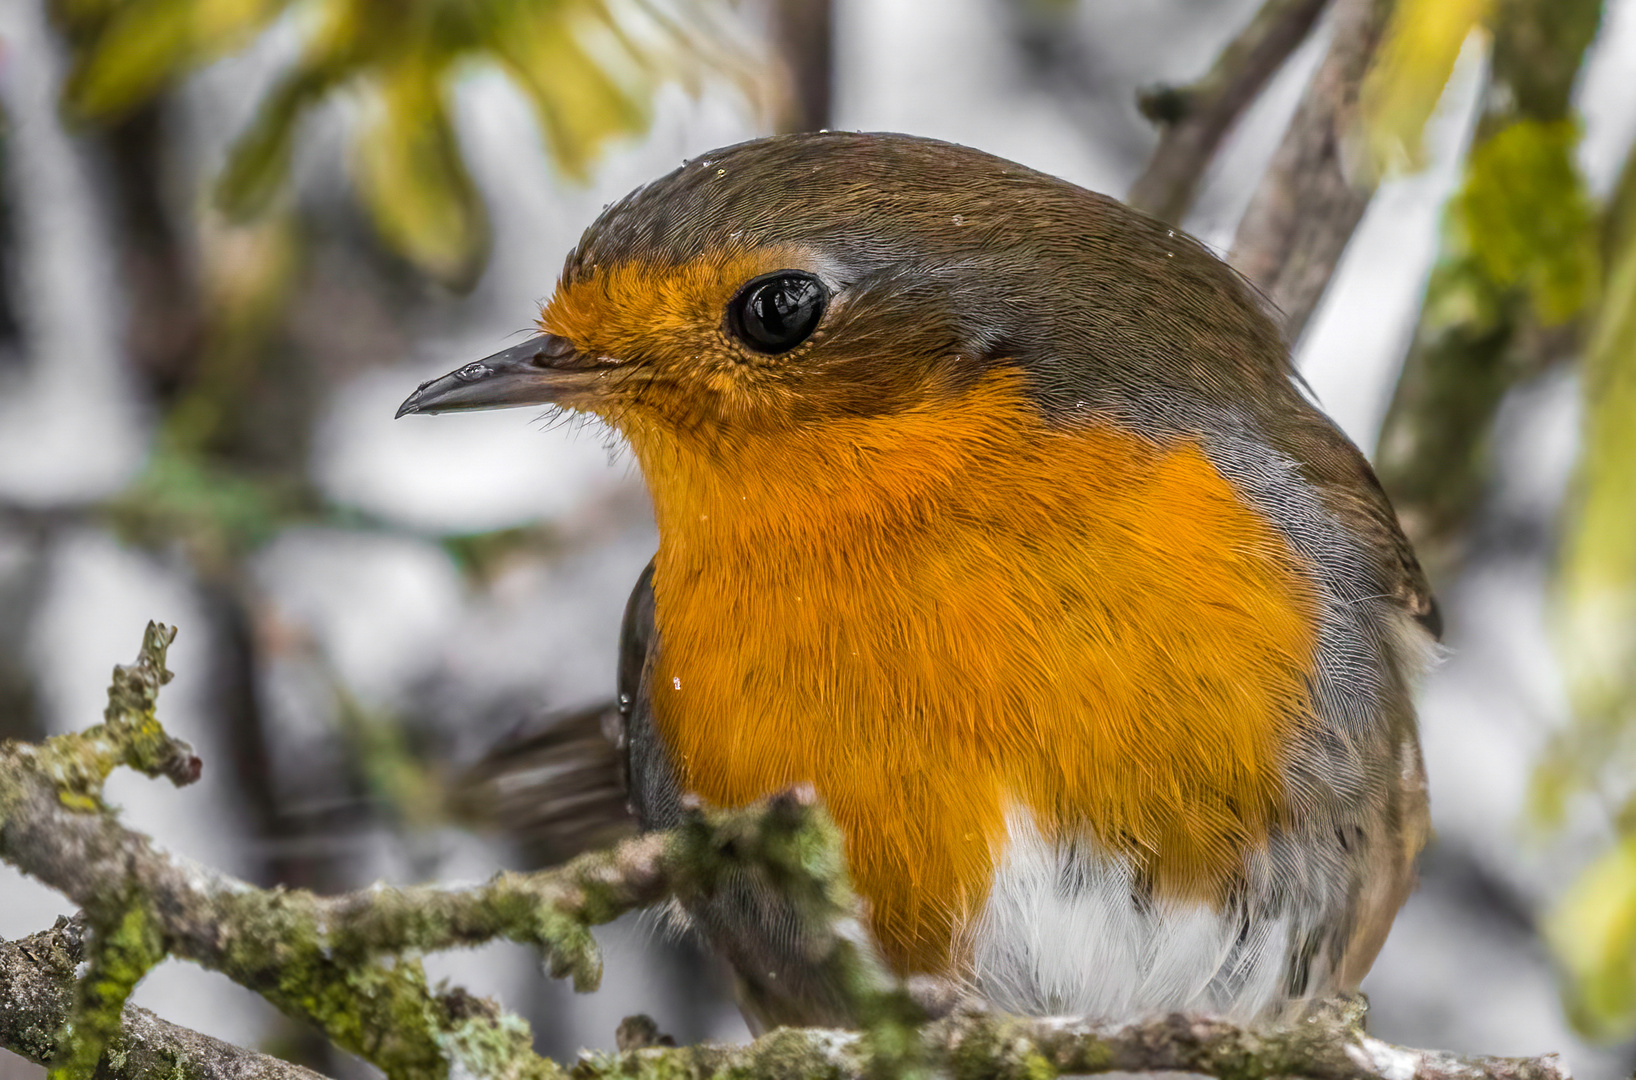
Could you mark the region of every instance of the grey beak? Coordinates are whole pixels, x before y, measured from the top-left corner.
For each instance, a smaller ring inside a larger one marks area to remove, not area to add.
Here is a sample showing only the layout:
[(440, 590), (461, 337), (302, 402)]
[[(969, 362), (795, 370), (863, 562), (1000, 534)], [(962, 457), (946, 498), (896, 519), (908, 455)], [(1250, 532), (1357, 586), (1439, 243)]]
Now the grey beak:
[(584, 373), (596, 366), (584, 363), (569, 340), (554, 334), (541, 334), (523, 343), (468, 364), (442, 377), (424, 383), (402, 403), (396, 414), (397, 419), (409, 414), (515, 407), (555, 403), (563, 392), (582, 385)]

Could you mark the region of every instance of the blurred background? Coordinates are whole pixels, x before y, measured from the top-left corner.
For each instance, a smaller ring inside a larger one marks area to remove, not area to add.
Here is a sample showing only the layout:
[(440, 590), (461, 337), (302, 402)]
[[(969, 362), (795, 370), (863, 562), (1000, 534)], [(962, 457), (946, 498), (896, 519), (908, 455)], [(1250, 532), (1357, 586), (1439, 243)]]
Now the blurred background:
[[(109, 794), (165, 845), (253, 881), (336, 891), (383, 880), (477, 880), (529, 853), (452, 826), (441, 808), (447, 778), (520, 725), (610, 697), (621, 607), (657, 541), (640, 479), (606, 430), (519, 411), (391, 420), (416, 382), (503, 347), (528, 329), (570, 246), (603, 205), (706, 149), (780, 129), (891, 129), (960, 141), (1119, 196), (1140, 176), (1160, 133), (1138, 108), (1139, 90), (1196, 80), (1260, 7), (1248, 0), (0, 0), (0, 737), (37, 738), (99, 720), (110, 666), (132, 659), (148, 618), (181, 625), (161, 717), (206, 758), (204, 781), (184, 792), (120, 774)], [(1636, 0), (1401, 0), (1364, 98), (1357, 151), (1381, 183), (1296, 351), (1314, 394), (1377, 464), (1433, 576), (1445, 609), (1447, 656), (1421, 695), (1436, 836), (1413, 896), (1367, 983), (1374, 1033), (1395, 1042), (1491, 1054), (1562, 1052), (1580, 1078), (1629, 1076), (1636, 1060), (1636, 293)], [(434, 973), (498, 997), (528, 1018), (548, 1055), (611, 1046), (620, 1017), (643, 1010), (683, 1041), (746, 1035), (715, 968), (652, 921), (632, 917), (600, 934), (610, 962), (601, 992), (578, 998), (513, 946), (429, 959)], [(1325, 13), (1229, 134), (1183, 221), (1223, 254), (1332, 32)], [(221, 977), (172, 961), (147, 978), (135, 1000), (175, 1021), (346, 1077), (368, 1073)], [(0, 937), (24, 936), (67, 909), (62, 899), (0, 866)], [(35, 1077), (39, 1070), (0, 1050), (0, 1078)]]

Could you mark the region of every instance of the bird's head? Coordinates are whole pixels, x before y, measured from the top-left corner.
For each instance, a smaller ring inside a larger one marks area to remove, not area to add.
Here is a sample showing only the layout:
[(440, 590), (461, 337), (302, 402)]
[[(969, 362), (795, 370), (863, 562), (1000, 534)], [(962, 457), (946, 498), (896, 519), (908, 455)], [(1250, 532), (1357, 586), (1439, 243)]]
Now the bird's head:
[(539, 336), (423, 385), (398, 414), (547, 404), (599, 415), (628, 438), (647, 471), (651, 456), (679, 450), (705, 455), (761, 438), (881, 418), (956, 401), (994, 375), (1008, 380), (1043, 424), (1107, 415), (1174, 429), (1203, 405), (1259, 401), (1290, 394), (1287, 351), (1253, 291), (1194, 240), (1105, 197), (970, 148), (902, 135), (823, 133), (761, 139), (703, 155), (607, 209), (570, 253), (555, 294), (542, 312)]

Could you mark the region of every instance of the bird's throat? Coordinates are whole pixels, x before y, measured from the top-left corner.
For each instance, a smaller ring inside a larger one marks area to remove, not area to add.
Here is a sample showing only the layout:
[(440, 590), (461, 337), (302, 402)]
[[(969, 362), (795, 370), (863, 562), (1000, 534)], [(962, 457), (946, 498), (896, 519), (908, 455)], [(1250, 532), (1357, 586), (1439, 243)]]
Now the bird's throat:
[(662, 538), (654, 575), (660, 654), (650, 690), (656, 723), (686, 787), (714, 804), (738, 805), (797, 782), (813, 782), (847, 839), (850, 866), (886, 955), (904, 972), (956, 970), (1004, 846), (1007, 809), (1020, 806), (1053, 835), (1129, 859), (1157, 892), (1214, 899), (1230, 889), (1247, 849), (1262, 842), (1281, 814), (1283, 749), (1310, 711), (1305, 688), (1315, 652), (1316, 602), (1306, 571), (1274, 528), (1219, 473), (1196, 444), (1158, 442), (1104, 421), (1070, 429), (1045, 424), (1014, 373), (999, 373), (959, 396), (891, 416), (838, 419), (705, 455), (669, 445), (635, 445), (654, 498)]

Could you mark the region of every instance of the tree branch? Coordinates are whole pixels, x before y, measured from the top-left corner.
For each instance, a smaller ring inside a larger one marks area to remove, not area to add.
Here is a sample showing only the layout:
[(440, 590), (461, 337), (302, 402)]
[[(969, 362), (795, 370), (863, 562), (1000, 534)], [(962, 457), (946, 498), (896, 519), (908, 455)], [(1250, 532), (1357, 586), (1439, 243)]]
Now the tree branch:
[[(72, 1015), (76, 995), (75, 968), (86, 959), (84, 917), (60, 919), (54, 928), (14, 942), (0, 942), (0, 1045), (40, 1064), (50, 1064)], [(109, 1045), (110, 1076), (115, 1080), (174, 1080), (179, 1076), (195, 1080), (325, 1080), (321, 1075), (271, 1056), (244, 1049), (163, 1020), (146, 1010), (127, 1006), (123, 1011), (122, 1026)]]
[[(153, 711), (173, 630), (150, 624), (137, 664), (116, 669), (104, 725), (37, 744), (0, 744), (0, 857), (85, 905), (86, 937), (75, 922), (0, 949), (0, 1044), (55, 1067), (55, 1077), (155, 1080), (250, 1076), (278, 1080), (318, 1080), (315, 1074), (188, 1032), (126, 1005), (125, 998), (147, 970), (170, 954), (223, 973), (400, 1080), (560, 1080), (570, 1073), (534, 1053), (527, 1023), (458, 988), (430, 988), (419, 954), (501, 938), (532, 945), (582, 990), (596, 986), (601, 966), (589, 927), (662, 900), (703, 898), (749, 873), (788, 904), (806, 954), (828, 984), (846, 988), (861, 1031), (779, 1029), (746, 1046), (653, 1047), (582, 1058), (571, 1070), (575, 1080), (646, 1075), (749, 1078), (816, 1075), (869, 1078), (940, 1074), (986, 1077), (1119, 1071), (1192, 1071), (1229, 1079), (1296, 1074), (1318, 1080), (1567, 1080), (1554, 1059), (1487, 1059), (1399, 1049), (1363, 1035), (1361, 999), (1327, 1005), (1295, 1025), (1263, 1030), (1180, 1016), (1119, 1028), (964, 1011), (930, 1023), (857, 938), (859, 907), (848, 886), (838, 834), (809, 789), (797, 789), (740, 811), (691, 810), (682, 826), (532, 874), (501, 874), (477, 888), (379, 888), (326, 898), (296, 890), (262, 890), (153, 847), (148, 838), (123, 828), (101, 801), (101, 783), (117, 763), (185, 784), (198, 776), (198, 758), (160, 728)], [(649, 1044), (655, 1025), (630, 1021), (621, 1028), (625, 1045)]]
[(1355, 161), (1358, 103), (1361, 84), (1383, 36), (1394, 0), (1337, 0), (1332, 43), (1303, 98), (1237, 231), (1228, 261), (1261, 290), (1284, 315), (1285, 336), (1292, 344), (1300, 337), (1372, 195), (1374, 182)]
[(1147, 118), (1164, 126), (1161, 138), (1141, 176), (1135, 181), (1126, 199), (1131, 206), (1177, 224), (1191, 207), (1205, 172), (1218, 147), (1237, 120), (1309, 33), (1329, 0), (1267, 0), (1248, 25), (1224, 48), (1207, 74), (1190, 85), (1178, 87), (1161, 86), (1142, 91), (1137, 104)]
[[(1176, 1015), (1117, 1028), (1066, 1020), (1027, 1020), (980, 1012), (964, 1012), (928, 1025), (922, 1032), (929, 1061), (940, 1074), (973, 1077), (1006, 1077), (1165, 1072), (1193, 1073), (1233, 1080), (1272, 1076), (1302, 1077), (1311, 1080), (1570, 1080), (1554, 1054), (1536, 1058), (1467, 1058), (1442, 1052), (1402, 1049), (1365, 1035), (1361, 997), (1332, 1002), (1293, 1026), (1256, 1031), (1217, 1020)], [(584, 1058), (575, 1070), (576, 1080), (651, 1075), (698, 1078), (733, 1076), (829, 1076), (861, 1080), (870, 1076), (866, 1042), (859, 1034), (781, 1028), (748, 1045), (644, 1049)]]
[(92, 931), (71, 1044), (62, 1052), (66, 1067), (90, 1070), (117, 1031), (123, 999), (146, 970), (168, 954), (194, 961), (258, 992), (290, 1016), (317, 1024), (332, 1040), (398, 1078), (440, 1080), (461, 1069), (474, 1076), (556, 1075), (556, 1066), (533, 1055), (527, 1024), (460, 990), (432, 991), (416, 955), (503, 938), (538, 948), (554, 975), (571, 977), (581, 991), (597, 987), (602, 966), (589, 928), (668, 898), (711, 894), (727, 877), (755, 872), (795, 904), (813, 963), (835, 966), (839, 984), (856, 990), (859, 1016), (892, 1021), (894, 988), (868, 952), (840, 929), (857, 917), (835, 831), (809, 791), (794, 791), (740, 811), (697, 811), (675, 832), (638, 837), (606, 852), (587, 854), (556, 870), (501, 875), (476, 888), (378, 888), (327, 898), (299, 890), (262, 890), (179, 856), (157, 851), (147, 837), (124, 828), (101, 803), (101, 785), (116, 763), (185, 783), (198, 776), (198, 762), (186, 745), (166, 735), (152, 713), (174, 630), (150, 624), (137, 664), (116, 669), (105, 723), (86, 732), (0, 747), (0, 857), (85, 906)]

